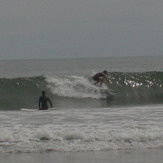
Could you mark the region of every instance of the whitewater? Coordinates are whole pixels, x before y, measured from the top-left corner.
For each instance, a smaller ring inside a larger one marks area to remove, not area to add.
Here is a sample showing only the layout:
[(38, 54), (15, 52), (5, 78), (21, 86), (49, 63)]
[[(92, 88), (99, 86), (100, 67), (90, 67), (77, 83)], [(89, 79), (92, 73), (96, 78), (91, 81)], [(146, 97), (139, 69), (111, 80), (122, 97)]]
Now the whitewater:
[[(162, 69), (163, 57), (125, 57), (123, 58), (105, 58), (81, 59), (36, 60), (0, 61), (2, 68), (0, 71), (0, 89), (1, 93), (0, 104), (0, 153), (26, 153), (55, 151), (60, 152), (74, 152), (118, 150), (135, 149), (163, 149), (163, 73)], [(109, 83), (103, 85), (103, 89), (108, 91), (103, 91), (98, 87), (94, 85), (91, 78), (93, 74), (104, 70), (108, 70)], [(38, 111), (38, 99), (42, 90), (45, 90), (53, 103), (54, 107), (46, 111)]]

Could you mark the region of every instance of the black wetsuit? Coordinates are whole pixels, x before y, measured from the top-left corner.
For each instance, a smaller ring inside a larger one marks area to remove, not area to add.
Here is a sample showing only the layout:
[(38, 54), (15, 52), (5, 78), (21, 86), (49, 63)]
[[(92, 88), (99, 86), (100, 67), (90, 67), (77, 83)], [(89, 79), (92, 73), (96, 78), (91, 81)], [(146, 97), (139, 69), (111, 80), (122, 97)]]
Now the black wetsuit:
[(42, 110), (47, 110), (48, 108), (48, 101), (51, 105), (52, 107), (52, 104), (49, 98), (45, 96), (41, 96), (39, 99), (39, 109)]

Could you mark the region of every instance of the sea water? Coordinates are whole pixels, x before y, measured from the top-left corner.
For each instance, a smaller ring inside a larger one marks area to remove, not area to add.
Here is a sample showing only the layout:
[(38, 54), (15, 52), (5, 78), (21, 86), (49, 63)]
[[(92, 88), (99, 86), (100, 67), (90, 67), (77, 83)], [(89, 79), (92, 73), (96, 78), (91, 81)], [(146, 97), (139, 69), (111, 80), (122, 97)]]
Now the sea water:
[[(104, 151), (118, 149), (124, 150), (129, 149), (162, 149), (163, 147), (163, 62), (163, 57), (132, 57), (116, 58), (111, 58), (68, 59), (34, 60), (26, 60), (0, 61), (1, 68), (0, 73), (0, 90), (1, 94), (0, 101), (0, 153), (17, 152), (37, 152), (56, 151), (60, 152), (71, 151)], [(91, 77), (96, 73), (107, 69), (109, 82), (103, 84), (103, 88), (108, 89), (110, 94), (103, 92), (100, 87), (94, 85)], [(42, 90), (46, 91), (48, 96), (53, 101), (54, 108), (44, 111), (38, 111), (38, 100)]]

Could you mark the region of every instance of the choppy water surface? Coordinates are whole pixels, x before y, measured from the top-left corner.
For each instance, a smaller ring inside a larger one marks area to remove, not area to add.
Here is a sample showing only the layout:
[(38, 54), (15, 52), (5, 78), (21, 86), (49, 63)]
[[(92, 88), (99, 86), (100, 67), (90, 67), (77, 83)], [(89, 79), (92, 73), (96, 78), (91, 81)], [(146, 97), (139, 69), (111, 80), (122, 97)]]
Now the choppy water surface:
[[(0, 101), (0, 152), (29, 152), (52, 151), (98, 151), (118, 149), (163, 149), (163, 68), (163, 57), (139, 57), (130, 58), (125, 57), (123, 58), (107, 58), (85, 59), (39, 60), (13, 61), (0, 61), (1, 68), (0, 73), (0, 90), (1, 94)], [(45, 111), (38, 111), (38, 99), (42, 90), (45, 90), (52, 101), (55, 108)], [(108, 81), (103, 85), (103, 89), (94, 85), (91, 78), (93, 74), (104, 70), (108, 70)]]

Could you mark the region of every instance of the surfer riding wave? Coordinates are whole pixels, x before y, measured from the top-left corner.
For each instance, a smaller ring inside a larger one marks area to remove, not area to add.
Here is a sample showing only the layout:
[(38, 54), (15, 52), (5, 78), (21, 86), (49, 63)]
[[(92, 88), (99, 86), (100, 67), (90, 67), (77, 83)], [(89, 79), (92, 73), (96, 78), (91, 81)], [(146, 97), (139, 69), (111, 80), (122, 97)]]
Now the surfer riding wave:
[(103, 81), (104, 83), (105, 78), (108, 73), (105, 69), (103, 72), (100, 72), (94, 75), (92, 78), (95, 82), (94, 84), (96, 85), (96, 84), (100, 83), (100, 87), (102, 87)]

